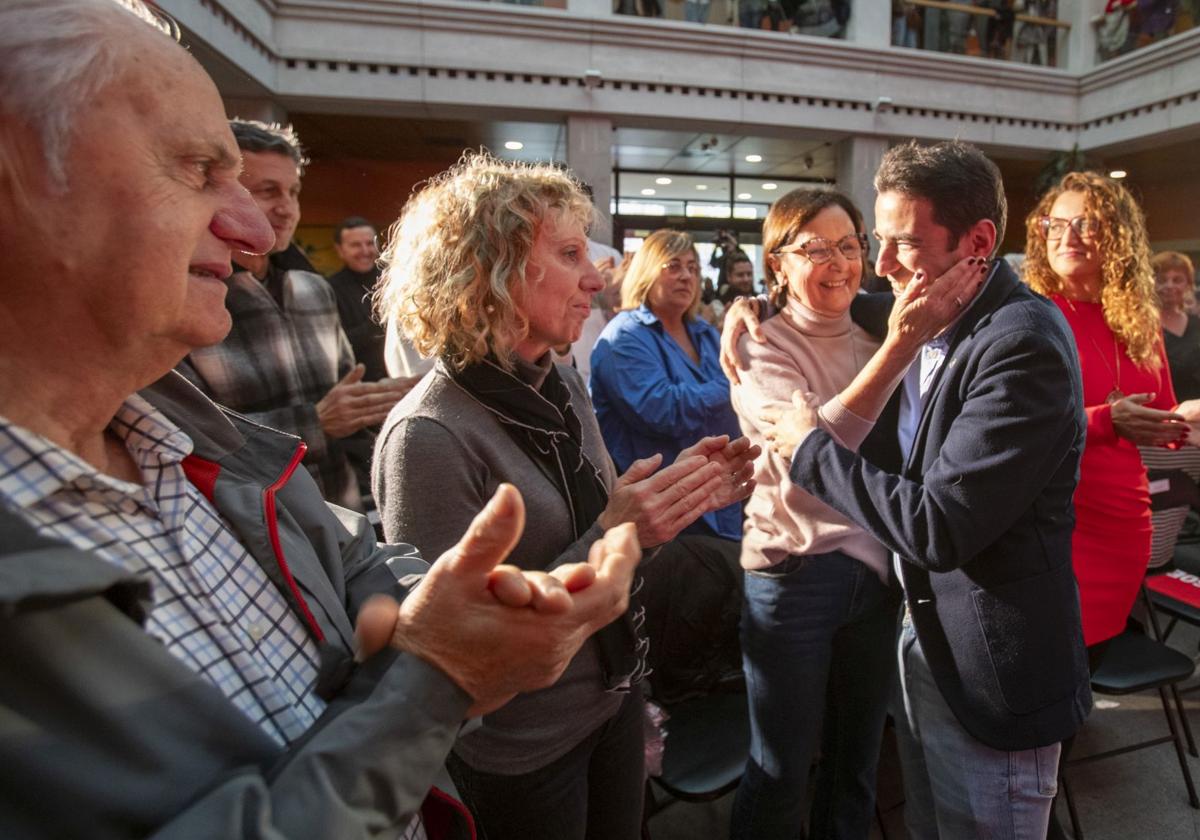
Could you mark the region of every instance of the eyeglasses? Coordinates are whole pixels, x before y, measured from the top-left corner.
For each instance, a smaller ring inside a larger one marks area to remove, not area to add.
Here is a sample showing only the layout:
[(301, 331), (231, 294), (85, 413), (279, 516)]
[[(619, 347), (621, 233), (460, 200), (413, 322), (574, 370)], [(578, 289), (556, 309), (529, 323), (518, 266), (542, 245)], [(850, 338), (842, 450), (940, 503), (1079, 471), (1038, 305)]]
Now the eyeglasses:
[(1039, 229), (1043, 237), (1048, 240), (1061, 240), (1065, 235), (1069, 226), (1080, 239), (1093, 239), (1100, 231), (1100, 222), (1085, 216), (1078, 216), (1069, 220), (1047, 216), (1042, 216), (1039, 220)]
[(796, 245), (776, 249), (771, 253), (778, 254), (796, 253), (804, 256), (815, 265), (825, 264), (832, 260), (836, 250), (848, 261), (861, 259), (868, 249), (869, 240), (865, 232), (846, 236), (836, 242), (822, 237), (816, 237)]
[(685, 264), (676, 258), (660, 265), (660, 269), (664, 269), (673, 274), (677, 275), (682, 273), (686, 273), (698, 277), (701, 273), (699, 265), (693, 262)]

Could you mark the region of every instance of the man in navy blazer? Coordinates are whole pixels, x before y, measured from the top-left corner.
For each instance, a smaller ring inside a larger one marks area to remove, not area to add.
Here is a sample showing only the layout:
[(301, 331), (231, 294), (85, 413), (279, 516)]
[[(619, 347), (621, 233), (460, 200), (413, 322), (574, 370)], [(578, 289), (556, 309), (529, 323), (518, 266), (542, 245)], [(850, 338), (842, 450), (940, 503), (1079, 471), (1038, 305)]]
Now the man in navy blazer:
[[(812, 410), (800, 406), (777, 417), (774, 445), (792, 459), (791, 480), (865, 528), (893, 551), (908, 605), (899, 647), (904, 710), (898, 717), (906, 791), (906, 822), (911, 838), (1044, 837), (1056, 788), (1060, 742), (1074, 734), (1091, 708), (1089, 679), (1071, 560), (1072, 500), (1085, 433), (1078, 357), (1069, 328), (1054, 305), (1028, 290), (1003, 261), (996, 261), (975, 300), (963, 301), (962, 316), (924, 349), (899, 389), (898, 435), (891, 448), (857, 455), (816, 427)], [(984, 267), (1003, 235), (1007, 209), (1000, 175), (994, 164), (968, 143), (951, 142), (923, 148), (912, 143), (888, 151), (876, 176), (877, 273), (902, 290), (918, 271), (936, 278), (963, 258), (976, 257)], [(886, 319), (889, 303), (862, 297), (856, 320)]]

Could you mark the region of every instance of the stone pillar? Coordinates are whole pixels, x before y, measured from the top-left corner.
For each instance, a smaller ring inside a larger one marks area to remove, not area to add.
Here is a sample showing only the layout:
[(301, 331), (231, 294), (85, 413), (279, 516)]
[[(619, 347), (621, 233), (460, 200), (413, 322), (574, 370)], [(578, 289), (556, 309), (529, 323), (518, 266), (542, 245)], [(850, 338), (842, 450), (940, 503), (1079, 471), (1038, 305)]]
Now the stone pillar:
[(1097, 29), (1091, 20), (1103, 12), (1104, 4), (1101, 0), (1059, 0), (1058, 9), (1058, 19), (1071, 24), (1071, 28), (1064, 33), (1060, 28), (1057, 35), (1058, 51), (1058, 67), (1080, 75), (1097, 65)]
[(891, 44), (891, 0), (851, 0), (852, 9), (846, 30), (846, 40), (867, 46), (884, 47)]
[(578, 178), (592, 187), (594, 204), (598, 212), (596, 221), (589, 237), (605, 244), (612, 244), (612, 224), (609, 210), (612, 197), (611, 188), (613, 165), (613, 126), (610, 119), (586, 115), (570, 115), (567, 120), (567, 164)]
[(874, 227), (874, 210), (875, 194), (873, 184), (874, 175), (888, 147), (887, 139), (871, 137), (852, 137), (842, 141), (837, 145), (836, 184), (838, 190), (850, 197), (863, 214), (866, 231), (870, 234)]
[(227, 117), (286, 125), (288, 121), (287, 111), (275, 101), (265, 98), (225, 98), (224, 101)]
[(593, 17), (607, 17), (613, 14), (613, 5), (612, 0), (567, 0), (566, 9), (570, 14)]

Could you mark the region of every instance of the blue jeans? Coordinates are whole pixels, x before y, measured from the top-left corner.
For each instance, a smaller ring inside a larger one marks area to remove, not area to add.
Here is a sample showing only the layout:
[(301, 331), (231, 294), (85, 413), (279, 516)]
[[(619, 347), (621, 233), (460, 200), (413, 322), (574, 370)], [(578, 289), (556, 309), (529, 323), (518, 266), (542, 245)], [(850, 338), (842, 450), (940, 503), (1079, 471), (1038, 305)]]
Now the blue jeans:
[(685, 20), (692, 22), (706, 23), (708, 20), (709, 8), (711, 0), (704, 0), (704, 2), (697, 2), (694, 0), (685, 0), (684, 6)]
[(808, 838), (867, 838), (873, 813), (877, 765), (886, 710), (894, 674), (893, 656), (899, 598), (869, 567), (841, 553), (789, 557), (767, 571), (746, 573), (742, 628), (743, 659), (750, 704), (751, 752), (733, 807), (731, 836), (737, 840), (794, 840), (801, 833), (810, 765), (821, 733), (820, 756)]
[(892, 18), (892, 45), (897, 46), (915, 48), (917, 47), (917, 32), (909, 27), (906, 17), (902, 16)]
[(905, 790), (905, 824), (909, 840), (949, 840), (953, 838), (985, 837), (991, 840), (1041, 840), (1046, 837), (1052, 802), (1056, 792), (1060, 744), (1013, 752), (992, 749), (972, 737), (958, 721), (938, 690), (912, 626), (906, 621), (899, 642), (900, 678), (894, 715)]

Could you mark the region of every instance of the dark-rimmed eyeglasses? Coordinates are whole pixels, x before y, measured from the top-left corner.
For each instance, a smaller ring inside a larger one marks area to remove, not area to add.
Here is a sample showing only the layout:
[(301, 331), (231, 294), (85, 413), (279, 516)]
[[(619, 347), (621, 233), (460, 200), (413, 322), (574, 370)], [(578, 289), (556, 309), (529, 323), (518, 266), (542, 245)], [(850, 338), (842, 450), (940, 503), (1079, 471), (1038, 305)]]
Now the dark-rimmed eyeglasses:
[(819, 265), (832, 261), (836, 249), (847, 261), (862, 259), (868, 249), (869, 241), (865, 233), (849, 234), (836, 242), (822, 237), (816, 237), (795, 245), (774, 249), (773, 254), (799, 254), (805, 257), (815, 265)]
[(1070, 220), (1048, 216), (1040, 216), (1038, 228), (1044, 238), (1048, 240), (1060, 240), (1065, 236), (1068, 228), (1072, 229), (1080, 239), (1092, 239), (1100, 233), (1100, 222), (1085, 216), (1076, 216)]

